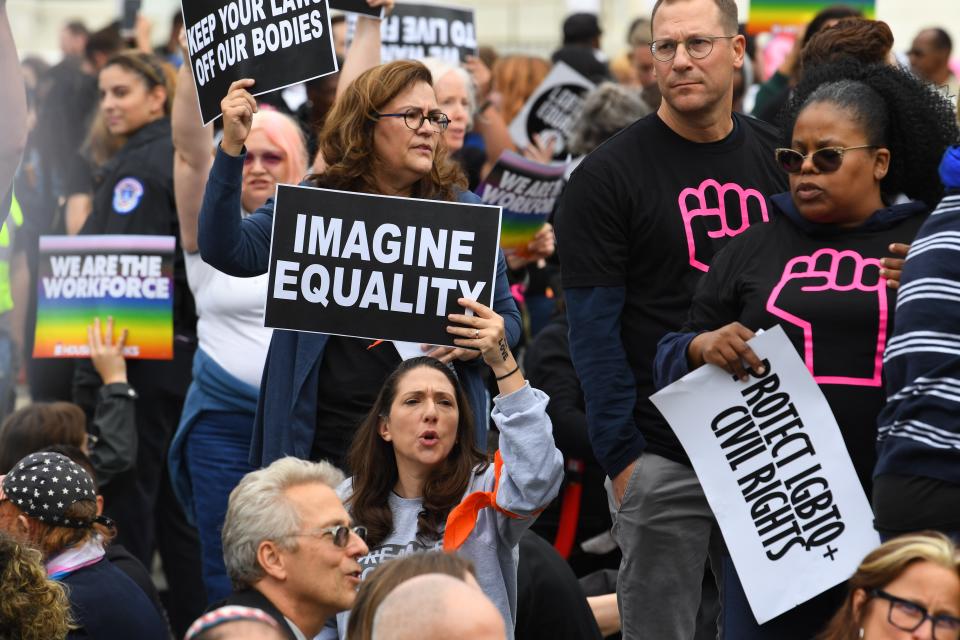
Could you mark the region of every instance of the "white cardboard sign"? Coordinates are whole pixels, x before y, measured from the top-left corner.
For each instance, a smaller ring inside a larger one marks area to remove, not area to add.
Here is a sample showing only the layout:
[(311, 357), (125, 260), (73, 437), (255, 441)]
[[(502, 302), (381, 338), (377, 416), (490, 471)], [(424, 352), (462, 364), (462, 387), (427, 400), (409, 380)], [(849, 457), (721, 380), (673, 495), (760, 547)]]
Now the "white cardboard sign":
[(713, 365), (702, 366), (650, 398), (668, 421), (688, 455), (723, 534), (755, 618), (762, 624), (849, 578), (865, 555), (879, 544), (871, 510), (826, 399), (781, 328), (777, 326), (748, 342), (765, 364), (764, 376), (753, 373), (745, 383)]

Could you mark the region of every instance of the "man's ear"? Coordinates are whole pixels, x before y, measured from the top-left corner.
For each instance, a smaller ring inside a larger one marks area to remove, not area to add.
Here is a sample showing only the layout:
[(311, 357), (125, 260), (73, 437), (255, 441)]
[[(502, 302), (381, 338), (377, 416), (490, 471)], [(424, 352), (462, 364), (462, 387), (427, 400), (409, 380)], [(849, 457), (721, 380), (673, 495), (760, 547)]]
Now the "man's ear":
[(731, 44), (734, 55), (734, 67), (738, 70), (742, 68), (746, 54), (746, 40), (744, 36), (738, 34), (737, 36), (731, 39)]
[(287, 569), (285, 565), (285, 559), (274, 541), (266, 540), (260, 543), (257, 549), (257, 560), (264, 572), (268, 575), (276, 580), (285, 580), (287, 576)]

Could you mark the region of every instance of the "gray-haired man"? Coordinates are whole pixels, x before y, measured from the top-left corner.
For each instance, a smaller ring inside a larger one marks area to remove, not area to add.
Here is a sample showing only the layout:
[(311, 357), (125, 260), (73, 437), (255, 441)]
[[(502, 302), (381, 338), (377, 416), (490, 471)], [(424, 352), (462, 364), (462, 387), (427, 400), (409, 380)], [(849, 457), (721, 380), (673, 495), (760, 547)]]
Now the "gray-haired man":
[(361, 567), (356, 560), (368, 552), (362, 527), (350, 527), (350, 517), (333, 489), (344, 479), (340, 471), (326, 462), (315, 463), (288, 457), (276, 461), (267, 468), (247, 474), (231, 494), (222, 534), (225, 566), (236, 591), (223, 603), (259, 608), (275, 618), (289, 640), (305, 640), (318, 634), (328, 618), (352, 606), (360, 580)]

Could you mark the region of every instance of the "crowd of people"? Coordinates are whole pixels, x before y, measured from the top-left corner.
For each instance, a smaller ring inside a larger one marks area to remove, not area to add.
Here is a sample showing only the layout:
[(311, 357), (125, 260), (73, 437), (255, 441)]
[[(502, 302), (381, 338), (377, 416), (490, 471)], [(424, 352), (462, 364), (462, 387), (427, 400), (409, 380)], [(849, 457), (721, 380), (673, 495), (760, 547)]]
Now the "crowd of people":
[[(381, 63), (381, 19), (338, 15), (331, 22), (339, 71), (288, 90), (258, 95), (255, 79), (236, 80), (221, 100), (222, 120), (204, 127), (179, 12), (163, 45), (153, 47), (149, 20), (139, 17), (131, 39), (115, 23), (91, 33), (80, 20), (63, 26), (59, 64), (18, 56), (4, 1), (0, 2), (0, 268), (0, 638), (384, 640), (572, 638), (779, 640), (960, 639), (960, 270), (953, 262), (960, 226), (960, 84), (951, 68), (952, 39), (941, 27), (923, 29), (906, 48), (885, 24), (840, 4), (817, 13), (770, 75), (732, 0), (657, 0), (651, 14), (631, 22), (624, 54), (609, 60), (600, 49), (601, 24), (594, 14), (569, 15), (552, 58), (499, 54), (486, 46), (458, 65), (432, 58)], [(546, 135), (518, 148), (509, 125), (558, 61), (595, 83), (566, 141), (565, 184), (551, 216), (522, 252), (498, 252), (490, 307), (465, 297), (447, 318), (448, 347), (265, 328), (276, 185), (290, 184), (402, 198), (476, 204), (478, 187), (506, 151), (543, 165), (553, 162), (557, 140)], [(765, 366), (748, 341), (779, 323), (831, 407), (881, 540), (848, 580), (760, 624), (703, 487), (679, 439), (649, 397), (697, 368), (713, 365), (742, 380)], [(173, 357), (168, 360), (127, 359), (130, 330), (108, 318), (90, 318), (88, 358), (33, 358), (41, 235), (172, 235)], [(366, 0), (389, 16), (395, 0)], [(16, 397), (20, 377), (31, 400)]]

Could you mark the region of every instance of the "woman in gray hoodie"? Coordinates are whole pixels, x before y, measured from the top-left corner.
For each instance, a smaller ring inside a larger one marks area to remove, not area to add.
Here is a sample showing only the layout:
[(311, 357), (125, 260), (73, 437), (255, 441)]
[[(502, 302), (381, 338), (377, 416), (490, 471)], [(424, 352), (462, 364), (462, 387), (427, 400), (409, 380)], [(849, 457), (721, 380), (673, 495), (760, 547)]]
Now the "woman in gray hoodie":
[[(466, 298), (458, 302), (473, 312), (473, 316), (451, 314), (449, 330), (458, 346), (478, 349), (497, 380), (499, 390), (492, 416), (500, 432), (499, 449), (493, 462), (475, 446), (473, 420), (464, 391), (452, 370), (434, 358), (420, 357), (406, 360), (386, 381), (375, 404), (358, 431), (347, 459), (355, 473), (338, 490), (356, 523), (367, 528), (370, 553), (360, 560), (365, 575), (384, 561), (406, 554), (436, 549), (458, 552), (475, 563), (478, 583), (502, 613), (511, 639), (516, 616), (518, 541), (540, 511), (557, 495), (563, 472), (562, 456), (554, 444), (551, 424), (546, 412), (548, 396), (527, 384), (506, 342), (503, 319), (488, 307)], [(337, 636), (346, 638), (347, 611), (336, 617)], [(321, 637), (334, 638), (333, 622)]]

